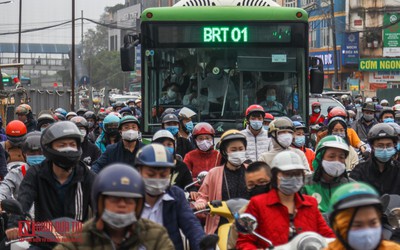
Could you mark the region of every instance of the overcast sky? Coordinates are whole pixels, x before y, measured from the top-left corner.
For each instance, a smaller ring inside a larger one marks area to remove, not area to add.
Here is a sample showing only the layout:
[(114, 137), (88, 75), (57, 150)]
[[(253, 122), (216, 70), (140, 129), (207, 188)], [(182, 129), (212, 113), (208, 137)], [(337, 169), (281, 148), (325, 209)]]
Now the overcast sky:
[[(22, 0), (22, 30), (42, 27), (57, 24), (71, 19), (72, 5), (72, 0)], [(22, 34), (22, 43), (71, 43), (71, 23), (61, 26), (43, 31)], [(81, 15), (81, 10), (83, 10), (83, 16), (95, 20), (99, 20), (101, 14), (104, 13), (105, 6), (113, 6), (119, 3), (123, 4), (126, 0), (76, 0), (76, 9), (75, 14), (78, 19)], [(18, 22), (19, 0), (13, 0), (13, 3), (0, 4), (0, 33), (5, 33), (18, 31)], [(9, 42), (18, 43), (18, 35), (0, 35), (0, 43)], [(81, 32), (81, 21), (76, 21), (76, 42), (80, 42)], [(84, 24), (84, 29), (93, 28), (95, 25), (85, 21)], [(8, 0), (0, 0), (1, 3)]]

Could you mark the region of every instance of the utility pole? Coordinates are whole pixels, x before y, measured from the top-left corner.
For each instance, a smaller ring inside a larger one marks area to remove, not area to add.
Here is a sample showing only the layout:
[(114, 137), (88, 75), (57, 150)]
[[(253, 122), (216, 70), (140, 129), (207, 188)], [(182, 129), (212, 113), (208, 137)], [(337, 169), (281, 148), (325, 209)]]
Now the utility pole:
[(83, 52), (83, 39), (84, 35), (83, 30), (83, 10), (81, 10), (81, 38), (82, 50), (82, 54)]
[(74, 106), (75, 108), (75, 0), (72, 0), (72, 35), (71, 54), (71, 111), (75, 111)]
[(330, 0), (331, 14), (331, 25), (332, 33), (333, 47), (333, 51), (334, 57), (333, 55), (334, 71), (334, 82), (333, 86), (335, 86), (335, 83), (339, 81), (338, 76), (338, 63), (337, 58), (338, 60), (337, 54), (336, 35), (335, 17), (334, 14), (334, 0)]
[[(20, 0), (19, 3), (19, 24), (18, 41), (18, 63), (21, 63), (21, 42), (22, 24), (22, 0)], [(21, 69), (22, 68), (18, 67), (18, 71), (17, 76), (20, 81), (21, 81)]]

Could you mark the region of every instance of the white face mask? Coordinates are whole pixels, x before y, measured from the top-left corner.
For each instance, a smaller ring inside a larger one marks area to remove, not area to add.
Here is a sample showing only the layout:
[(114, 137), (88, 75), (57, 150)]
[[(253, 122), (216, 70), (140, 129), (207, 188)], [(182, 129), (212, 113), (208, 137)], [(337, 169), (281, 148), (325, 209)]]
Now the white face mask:
[(138, 139), (138, 131), (130, 129), (131, 130), (123, 131), (122, 131), (121, 135), (123, 140), (130, 141), (130, 142)]
[(124, 214), (112, 212), (106, 209), (104, 209), (104, 211), (102, 215), (102, 220), (107, 224), (113, 228), (120, 229), (128, 226), (131, 225), (137, 221), (137, 220), (134, 210), (130, 213), (124, 213)]
[(143, 180), (145, 184), (145, 189), (146, 193), (152, 196), (158, 196), (164, 193), (170, 185), (170, 180), (168, 179), (148, 178), (143, 178)]
[(208, 151), (211, 147), (213, 144), (213, 142), (208, 140), (203, 140), (199, 141), (196, 141), (196, 143), (198, 147), (201, 151)]
[(293, 135), (289, 133), (286, 133), (282, 134), (278, 134), (277, 139), (280, 144), (285, 148), (288, 148), (291, 144), (293, 140)]
[(86, 129), (81, 129), (80, 131), (83, 137), (84, 136), (85, 137), (87, 133)]
[(73, 147), (68, 146), (66, 147), (55, 149), (59, 152), (68, 152), (72, 151), (74, 152), (78, 151), (78, 149)]
[(245, 152), (246, 151), (238, 151), (234, 152), (228, 153), (228, 160), (232, 165), (237, 167), (241, 166), (246, 159)]
[(168, 97), (172, 99), (176, 98), (177, 94), (176, 92), (170, 89), (169, 89), (167, 93)]
[(342, 163), (338, 161), (330, 161), (322, 160), (322, 165), (325, 172), (329, 175), (333, 177), (338, 177), (342, 175), (345, 171), (345, 164)]

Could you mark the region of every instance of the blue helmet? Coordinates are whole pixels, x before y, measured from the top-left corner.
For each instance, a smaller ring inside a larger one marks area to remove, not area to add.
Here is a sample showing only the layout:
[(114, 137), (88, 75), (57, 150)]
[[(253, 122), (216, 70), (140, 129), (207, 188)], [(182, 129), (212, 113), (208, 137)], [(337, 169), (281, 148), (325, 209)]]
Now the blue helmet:
[(173, 156), (162, 144), (155, 143), (144, 146), (140, 149), (136, 156), (135, 163), (135, 167), (141, 166), (158, 167), (175, 168), (175, 162)]
[(117, 128), (119, 127), (120, 118), (117, 116), (113, 114), (110, 114), (106, 116), (103, 121), (103, 128), (105, 132), (110, 132), (110, 128), (111, 126)]
[(97, 176), (92, 186), (92, 196), (91, 194), (93, 209), (97, 217), (100, 217), (104, 208), (104, 195), (130, 198), (136, 198), (136, 214), (137, 218), (140, 218), (144, 203), (145, 191), (145, 185), (141, 176), (138, 171), (129, 165), (121, 163), (117, 163), (106, 166)]
[(62, 108), (58, 108), (53, 112), (61, 114), (62, 116), (66, 117), (67, 113), (68, 112), (64, 109)]

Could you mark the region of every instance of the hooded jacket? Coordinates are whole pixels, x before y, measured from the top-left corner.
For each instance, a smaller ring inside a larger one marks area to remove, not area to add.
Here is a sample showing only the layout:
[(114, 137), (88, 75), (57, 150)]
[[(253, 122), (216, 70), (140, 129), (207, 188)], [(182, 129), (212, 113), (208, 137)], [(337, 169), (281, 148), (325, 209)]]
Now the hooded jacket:
[(324, 114), (323, 116), (321, 112), (319, 113), (315, 113), (313, 110), (312, 113), (310, 117), (310, 125), (314, 125), (324, 123), (325, 119)]
[(362, 117), (360, 117), (357, 121), (353, 122), (352, 127), (354, 129), (361, 141), (367, 143), (368, 135), (369, 130), (375, 125), (379, 123), (378, 122), (376, 119), (373, 119), (369, 125), (367, 125), (365, 119)]
[(222, 158), (218, 151), (213, 149), (206, 152), (196, 149), (194, 150), (187, 153), (184, 159), (184, 164), (185, 162), (187, 166), (190, 171), (191, 171), (193, 180), (196, 180), (197, 177), (200, 172), (205, 171), (209, 171), (213, 168), (221, 165), (221, 158)]
[(317, 154), (313, 162), (314, 172), (311, 179), (309, 175), (306, 179), (306, 182), (302, 192), (313, 197), (317, 199), (319, 211), (323, 213), (328, 212), (330, 203), (331, 196), (338, 187), (345, 183), (353, 181), (347, 177), (347, 172), (345, 171), (341, 176), (334, 178), (332, 182), (328, 183), (323, 180), (322, 175), (324, 172), (322, 165), (322, 159), (324, 152), (322, 152)]
[(285, 150), (289, 150), (294, 152), (298, 154), (302, 160), (303, 164), (305, 168), (308, 172), (311, 172), (310, 167), (308, 163), (308, 161), (304, 153), (300, 150), (295, 148), (289, 147), (285, 149), (280, 146), (273, 137), (271, 140), (272, 145), (272, 149), (271, 149), (267, 152), (262, 153), (260, 157), (259, 156), (258, 161), (261, 161), (265, 162), (270, 166), (271, 166), (273, 158), (279, 153)]
[(249, 127), (249, 125), (247, 125), (246, 129), (245, 129), (240, 132), (246, 136), (247, 143), (246, 154), (246, 159), (251, 159), (249, 160), (255, 161), (260, 157), (262, 153), (269, 151), (272, 147), (271, 140), (272, 139), (268, 137), (268, 132), (262, 128), (260, 132), (255, 136), (251, 131)]

